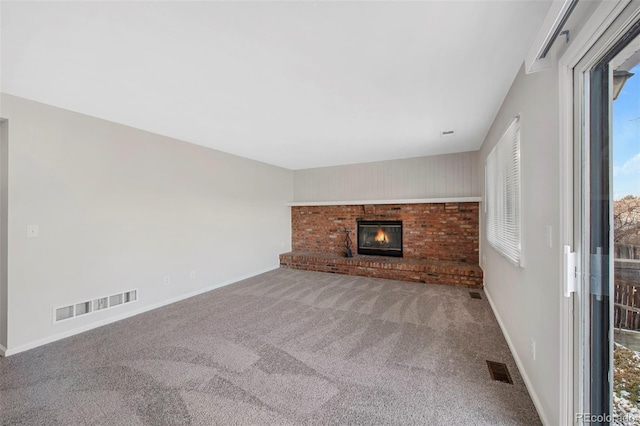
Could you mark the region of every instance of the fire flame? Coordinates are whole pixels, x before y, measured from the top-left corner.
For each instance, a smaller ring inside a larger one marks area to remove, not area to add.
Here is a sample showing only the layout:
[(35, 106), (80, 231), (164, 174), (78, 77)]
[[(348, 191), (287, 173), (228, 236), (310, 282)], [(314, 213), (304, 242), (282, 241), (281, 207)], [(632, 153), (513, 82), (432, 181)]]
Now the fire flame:
[(385, 244), (389, 242), (387, 234), (383, 231), (381, 227), (379, 227), (376, 235), (374, 238), (375, 241), (380, 244)]

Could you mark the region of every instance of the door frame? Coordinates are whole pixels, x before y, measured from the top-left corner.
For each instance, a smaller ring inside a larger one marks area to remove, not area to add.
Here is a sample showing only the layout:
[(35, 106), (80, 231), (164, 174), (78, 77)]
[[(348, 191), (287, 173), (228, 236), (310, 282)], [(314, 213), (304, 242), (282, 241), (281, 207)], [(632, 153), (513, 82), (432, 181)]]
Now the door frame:
[[(569, 245), (576, 253), (584, 252), (581, 242), (583, 225), (589, 220), (582, 208), (584, 186), (583, 171), (588, 165), (583, 150), (588, 140), (583, 138), (584, 130), (589, 125), (587, 111), (589, 98), (588, 92), (588, 72), (625, 32), (629, 25), (640, 16), (640, 2), (636, 0), (627, 0), (616, 2), (602, 2), (584, 24), (572, 42), (558, 59), (559, 87), (559, 113), (560, 197), (560, 246)], [(589, 336), (585, 335), (582, 325), (586, 322), (584, 281), (588, 276), (584, 272), (588, 265), (582, 256), (577, 256), (577, 289), (573, 296), (565, 298), (564, 289), (560, 289), (561, 345), (561, 357), (560, 370), (561, 420), (568, 424), (579, 424), (576, 414), (588, 412), (589, 385), (584, 373), (589, 366), (588, 348)], [(574, 75), (576, 71), (587, 78), (574, 81)]]

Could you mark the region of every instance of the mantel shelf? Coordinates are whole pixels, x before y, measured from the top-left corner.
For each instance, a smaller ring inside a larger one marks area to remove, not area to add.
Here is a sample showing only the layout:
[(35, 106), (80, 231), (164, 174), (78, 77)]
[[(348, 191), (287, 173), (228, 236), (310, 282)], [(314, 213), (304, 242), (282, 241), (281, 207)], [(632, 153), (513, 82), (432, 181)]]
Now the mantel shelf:
[(460, 197), (438, 198), (414, 199), (377, 200), (355, 200), (333, 201), (306, 201), (287, 203), (287, 206), (326, 206), (349, 205), (365, 205), (398, 204), (412, 204), (435, 203), (481, 202), (483, 198), (479, 197)]

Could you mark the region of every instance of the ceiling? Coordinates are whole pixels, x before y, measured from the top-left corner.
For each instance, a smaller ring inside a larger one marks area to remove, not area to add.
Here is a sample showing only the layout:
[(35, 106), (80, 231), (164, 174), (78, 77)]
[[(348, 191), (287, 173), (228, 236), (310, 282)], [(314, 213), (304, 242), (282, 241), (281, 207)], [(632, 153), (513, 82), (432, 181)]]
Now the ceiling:
[[(127, 125), (286, 168), (298, 169), (478, 150), (550, 6), (550, 1), (476, 1), (374, 2), (16, 2), (1, 1), (2, 92)], [(454, 136), (442, 137), (441, 131), (455, 130)]]

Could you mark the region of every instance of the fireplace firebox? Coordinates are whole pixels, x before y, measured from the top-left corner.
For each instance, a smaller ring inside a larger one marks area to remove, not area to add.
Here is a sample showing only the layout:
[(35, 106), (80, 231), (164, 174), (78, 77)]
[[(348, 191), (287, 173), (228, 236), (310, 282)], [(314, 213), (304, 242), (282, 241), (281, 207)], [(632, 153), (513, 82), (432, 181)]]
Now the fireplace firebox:
[(369, 255), (375, 255), (403, 257), (402, 246), (402, 221), (369, 221), (361, 220), (357, 222), (357, 248), (358, 254)]

